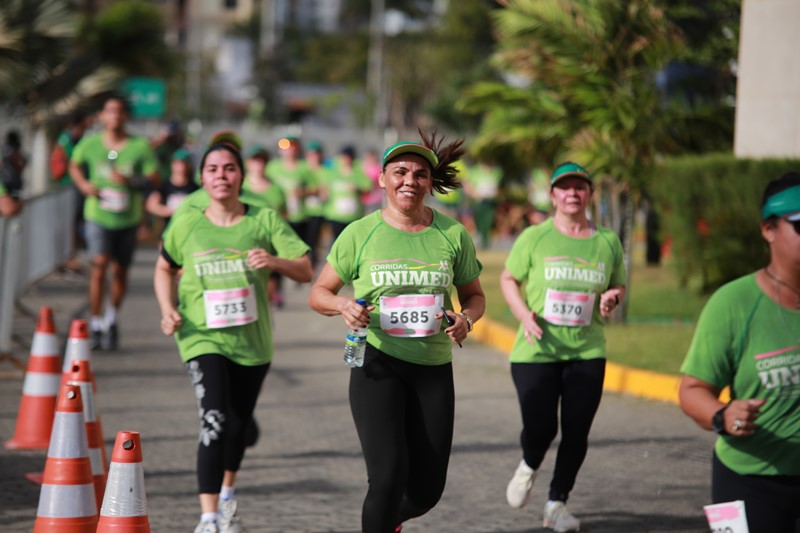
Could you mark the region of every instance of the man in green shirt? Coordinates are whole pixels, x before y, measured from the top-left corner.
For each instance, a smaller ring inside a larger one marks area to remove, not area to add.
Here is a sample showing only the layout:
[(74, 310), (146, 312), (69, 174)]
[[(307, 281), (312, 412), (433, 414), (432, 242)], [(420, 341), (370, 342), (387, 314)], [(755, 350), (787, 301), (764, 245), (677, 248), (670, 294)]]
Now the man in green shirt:
[[(129, 113), (128, 103), (121, 97), (113, 96), (106, 100), (98, 118), (104, 129), (100, 132), (83, 138), (75, 148), (70, 163), (70, 174), (75, 184), (86, 198), (84, 212), (87, 247), (92, 262), (89, 290), (91, 345), (93, 349), (101, 348), (115, 351), (118, 341), (118, 330), (116, 316), (127, 290), (128, 271), (136, 245), (136, 233), (144, 212), (143, 191), (147, 185), (158, 186), (158, 161), (146, 138), (129, 134), (126, 129)], [(110, 305), (102, 316), (106, 271), (111, 265)]]

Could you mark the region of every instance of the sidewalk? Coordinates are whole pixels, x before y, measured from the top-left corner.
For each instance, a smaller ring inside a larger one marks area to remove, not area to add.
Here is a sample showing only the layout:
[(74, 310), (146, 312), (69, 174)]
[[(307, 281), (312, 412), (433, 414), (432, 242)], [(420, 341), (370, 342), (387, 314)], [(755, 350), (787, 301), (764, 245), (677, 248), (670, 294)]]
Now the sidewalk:
[[(360, 532), (360, 508), (367, 480), (347, 400), (348, 371), (341, 362), (344, 326), (340, 319), (318, 316), (306, 307), (307, 286), (286, 285), (287, 306), (275, 314), (276, 357), (262, 392), (256, 415), (262, 430), (259, 444), (248, 450), (238, 482), (240, 513), (249, 533)], [(114, 353), (95, 352), (92, 362), (97, 378), (96, 404), (103, 421), (104, 436), (109, 457), (116, 432), (123, 429), (141, 431), (150, 524), (154, 532), (191, 532), (199, 516), (194, 471), (198, 424), (193, 394), (172, 339), (162, 336), (158, 328), (160, 316), (152, 291), (152, 273), (157, 251), (151, 248), (138, 251), (132, 273), (129, 296), (121, 313), (121, 351)], [(570, 502), (570, 508), (583, 522), (582, 530), (596, 533), (661, 531), (668, 532), (708, 531), (701, 505), (708, 503), (712, 436), (696, 427), (675, 405), (606, 393), (594, 426), (589, 451)], [(541, 516), (556, 450), (545, 458), (530, 506), (520, 511), (509, 508), (504, 497), (506, 484), (519, 460), (520, 415), (505, 355), (471, 338), (455, 352), (456, 394), (456, 427), (447, 488), (439, 505), (429, 515), (408, 523), (403, 532), (516, 533), (541, 531)], [(46, 451), (13, 452), (0, 448), (0, 529), (12, 533), (32, 530), (40, 489), (23, 478), (23, 473), (42, 470)], [(53, 306), (58, 332), (64, 337), (73, 314), (85, 308), (86, 282), (82, 278), (64, 279), (54, 274), (30, 290), (23, 299), (24, 306), (35, 311), (42, 305)], [(22, 385), (22, 377), (1, 380), (0, 439), (7, 440), (13, 433)], [(34, 322), (20, 314), (13, 330), (24, 339), (31, 339)]]

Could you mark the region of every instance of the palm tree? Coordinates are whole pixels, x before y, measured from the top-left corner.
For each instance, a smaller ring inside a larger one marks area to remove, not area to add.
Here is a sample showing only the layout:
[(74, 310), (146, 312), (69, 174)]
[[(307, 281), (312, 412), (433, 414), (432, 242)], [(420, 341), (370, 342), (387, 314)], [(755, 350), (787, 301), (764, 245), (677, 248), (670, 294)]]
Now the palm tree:
[(620, 233), (625, 251), (627, 268), (630, 273), (631, 236), (634, 208), (634, 193), (641, 191), (652, 171), (658, 152), (669, 146), (665, 110), (655, 84), (655, 75), (677, 52), (681, 43), (678, 30), (665, 18), (663, 10), (649, 0), (508, 0), (494, 19), (500, 47), (494, 60), (515, 82), (476, 85), (461, 103), (465, 110), (485, 113), (485, 121), (475, 144), (477, 149), (490, 151), (501, 146), (514, 145), (517, 153), (531, 164), (548, 167), (565, 159), (580, 161), (611, 185), (613, 203), (620, 204), (610, 224)]

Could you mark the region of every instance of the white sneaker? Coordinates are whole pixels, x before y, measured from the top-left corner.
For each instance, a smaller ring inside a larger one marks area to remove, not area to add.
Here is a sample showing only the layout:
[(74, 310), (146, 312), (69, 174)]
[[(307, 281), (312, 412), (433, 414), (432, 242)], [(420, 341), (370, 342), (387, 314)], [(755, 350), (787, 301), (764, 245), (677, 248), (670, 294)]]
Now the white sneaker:
[(532, 486), (536, 476), (536, 471), (528, 466), (523, 459), (520, 462), (513, 476), (507, 485), (506, 496), (508, 504), (513, 508), (521, 508), (527, 504), (529, 500)]
[(219, 533), (243, 533), (244, 529), (240, 521), (237, 511), (237, 502), (235, 498), (228, 500), (219, 499), (218, 510), (218, 521)]
[(201, 520), (194, 530), (194, 533), (219, 533), (219, 530), (215, 521), (211, 520)]
[(545, 504), (544, 512), (543, 527), (552, 529), (556, 532), (561, 533), (580, 530), (580, 522), (576, 517), (569, 513), (564, 502), (550, 500)]

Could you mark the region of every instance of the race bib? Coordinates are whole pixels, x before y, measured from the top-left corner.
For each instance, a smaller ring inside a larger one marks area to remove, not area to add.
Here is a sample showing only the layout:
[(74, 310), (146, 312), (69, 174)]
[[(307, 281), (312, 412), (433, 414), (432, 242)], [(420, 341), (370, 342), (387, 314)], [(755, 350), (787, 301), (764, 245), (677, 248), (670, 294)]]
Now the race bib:
[(711, 533), (748, 533), (749, 531), (746, 517), (745, 506), (745, 502), (741, 500), (735, 501), (703, 506), (707, 518)]
[(100, 209), (111, 212), (118, 213), (128, 211), (130, 195), (127, 189), (122, 189), (102, 188), (100, 190), (99, 205)]
[(544, 319), (553, 324), (567, 326), (586, 326), (590, 325), (593, 313), (596, 294), (570, 291), (560, 291), (553, 289), (547, 289), (545, 302), (545, 306), (543, 314)]
[(436, 314), (441, 311), (444, 299), (442, 294), (416, 295), (382, 296), (379, 299), (381, 329), (393, 337), (424, 337), (433, 335), (439, 332), (441, 327), (441, 319), (435, 319)]
[(322, 204), (320, 197), (316, 195), (310, 195), (305, 198), (305, 203), (306, 207), (312, 209), (319, 208)]
[(203, 292), (204, 297), (206, 318), (206, 326), (210, 329), (216, 329), (242, 325), (254, 322), (258, 319), (258, 311), (253, 284), (245, 288), (214, 290), (207, 290)]
[(180, 205), (184, 200), (186, 198), (186, 194), (180, 193), (176, 193), (170, 195), (167, 200), (166, 205), (174, 212)]
[(357, 212), (358, 206), (356, 199), (347, 197), (342, 198), (338, 198), (335, 202), (335, 210), (337, 214), (342, 215), (351, 215)]

